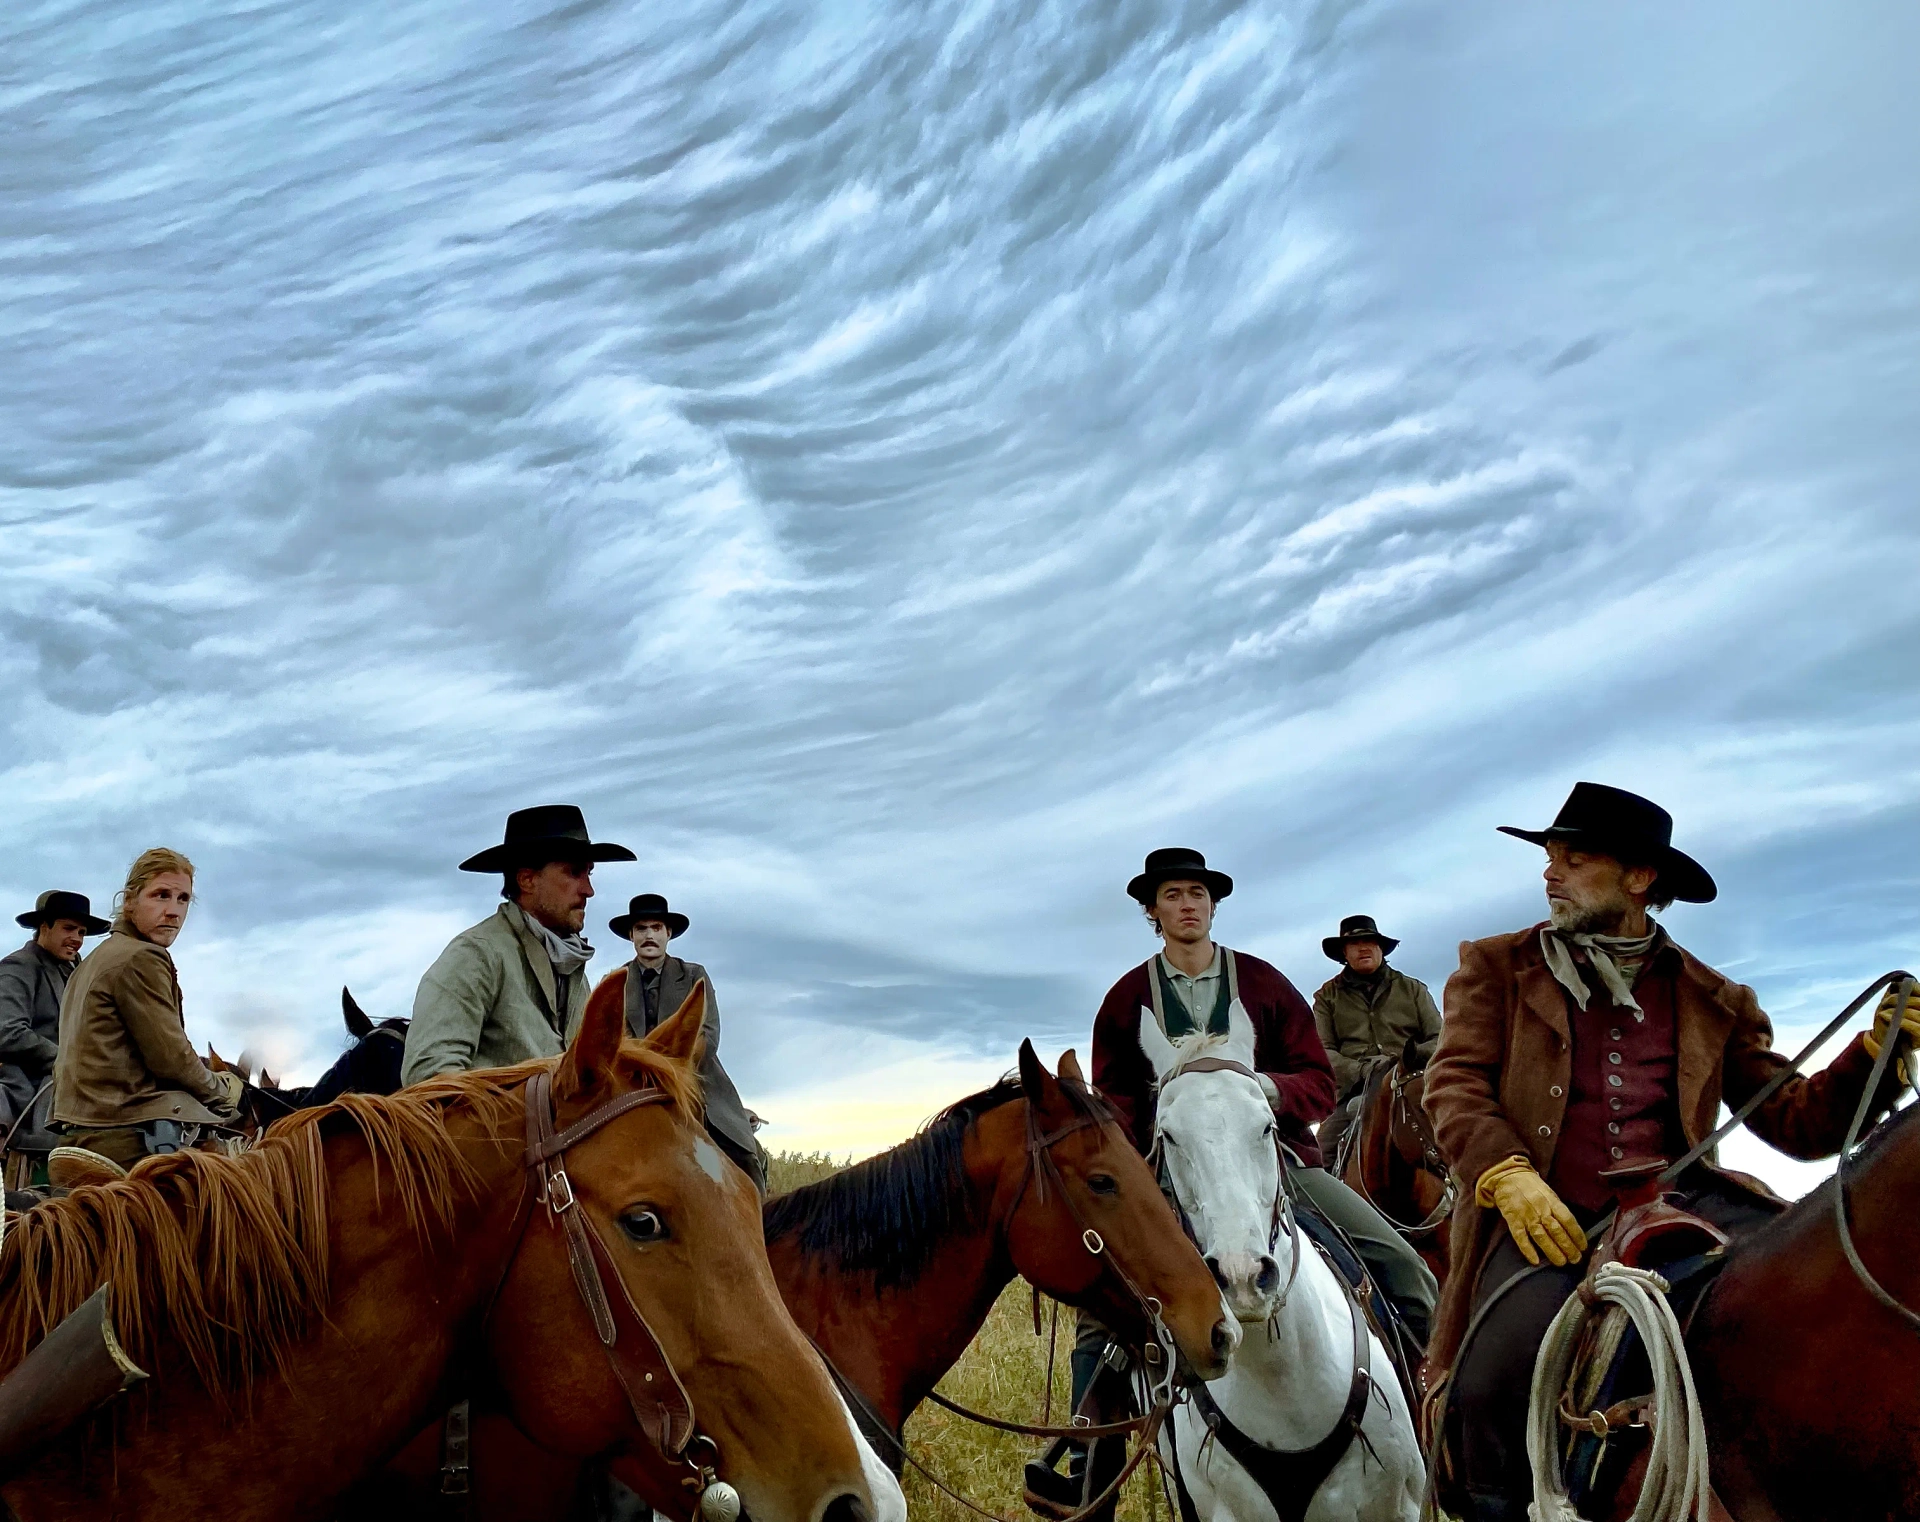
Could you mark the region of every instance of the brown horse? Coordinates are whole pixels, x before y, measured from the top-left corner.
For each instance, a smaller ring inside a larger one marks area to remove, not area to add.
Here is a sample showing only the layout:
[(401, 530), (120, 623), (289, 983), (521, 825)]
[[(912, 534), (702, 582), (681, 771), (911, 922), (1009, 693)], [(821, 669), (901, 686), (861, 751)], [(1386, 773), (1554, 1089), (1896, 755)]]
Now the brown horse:
[[(659, 1409), (625, 1391), (613, 1360), (637, 1348), (629, 1330), (641, 1317), (685, 1390), (720, 1477), (735, 1486), (758, 1522), (856, 1522), (872, 1504), (856, 1440), (827, 1375), (780, 1305), (760, 1238), (754, 1191), (704, 1137), (694, 1075), (703, 1009), (698, 999), (641, 1044), (626, 1042), (618, 997), (593, 999), (564, 1058), (434, 1081), (390, 1098), (355, 1097), (281, 1121), (257, 1148), (234, 1159), (194, 1151), (143, 1161), (126, 1181), (78, 1190), (19, 1218), (0, 1249), (0, 1370), (7, 1370), (102, 1281), (109, 1282), (128, 1354), (155, 1377), (111, 1415), (64, 1440), (4, 1493), (22, 1520), (220, 1516), (230, 1522), (318, 1517), (473, 1377), (493, 1380), (524, 1430), (558, 1452), (611, 1455), (615, 1472), (660, 1507), (685, 1517), (692, 1501), (654, 1440)], [(604, 1351), (567, 1243), (595, 1241), (596, 1279), (617, 1331), (615, 1352)], [(548, 1125), (570, 1145), (557, 1160), (532, 1141)]]
[(1017, 1078), (957, 1102), (907, 1142), (821, 1182), (772, 1200), (764, 1208), (768, 1247), (777, 1281), (796, 1320), (891, 1430), (881, 1457), (899, 1463), (898, 1436), (907, 1417), (958, 1359), (1016, 1273), (1052, 1297), (1093, 1311), (1124, 1339), (1138, 1345), (1151, 1336), (1147, 1316), (1128, 1281), (1154, 1300), (1189, 1374), (1205, 1379), (1221, 1374), (1239, 1339), (1214, 1278), (1182, 1230), (1153, 1174), (1083, 1079), (1072, 1052), (1063, 1055), (1057, 1079), (1023, 1042)]
[(1368, 1076), (1357, 1115), (1343, 1144), (1341, 1177), (1404, 1236), (1442, 1284), (1448, 1269), (1449, 1219), (1456, 1193), (1423, 1107), (1424, 1064), (1411, 1040), (1399, 1059), (1379, 1062)]
[(1848, 1262), (1837, 1230), (1832, 1178), (1754, 1234), (1736, 1240), (1688, 1331), (1687, 1345), (1705, 1416), (1714, 1488), (1738, 1522), (1888, 1522), (1920, 1516), (1920, 1324), (1920, 1232), (1914, 1213), (1920, 1197), (1920, 1105), (1884, 1122), (1860, 1153), (1842, 1167), (1848, 1221), (1863, 1267), (1908, 1314), (1882, 1303)]

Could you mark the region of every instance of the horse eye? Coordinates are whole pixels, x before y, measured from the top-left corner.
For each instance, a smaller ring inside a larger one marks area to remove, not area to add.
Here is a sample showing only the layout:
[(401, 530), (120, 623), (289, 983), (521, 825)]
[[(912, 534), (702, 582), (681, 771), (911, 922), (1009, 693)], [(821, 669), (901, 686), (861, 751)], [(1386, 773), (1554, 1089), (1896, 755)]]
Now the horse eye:
[(639, 1244), (648, 1244), (665, 1240), (669, 1234), (661, 1216), (653, 1209), (641, 1207), (627, 1211), (620, 1218), (621, 1228), (632, 1241)]
[(1112, 1176), (1101, 1173), (1088, 1175), (1087, 1184), (1092, 1193), (1103, 1196), (1117, 1195), (1119, 1188), (1118, 1183)]

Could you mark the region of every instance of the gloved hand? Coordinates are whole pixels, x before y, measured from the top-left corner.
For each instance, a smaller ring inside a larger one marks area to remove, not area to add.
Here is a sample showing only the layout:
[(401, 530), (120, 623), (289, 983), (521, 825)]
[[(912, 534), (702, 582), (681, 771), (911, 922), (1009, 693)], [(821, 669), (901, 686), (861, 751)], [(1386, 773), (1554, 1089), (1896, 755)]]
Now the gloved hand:
[[(1863, 1039), (1870, 1056), (1877, 1060), (1882, 1046), (1892, 1027), (1901, 985), (1898, 981), (1884, 991), (1876, 1013), (1871, 1033)], [(1901, 1028), (1916, 1046), (1920, 1046), (1920, 986), (1910, 993)]]
[(244, 1080), (237, 1074), (229, 1071), (222, 1071), (212, 1074), (219, 1091), (209, 1102), (209, 1109), (225, 1118), (237, 1118), (244, 1100), (245, 1090)]
[(1576, 1218), (1525, 1157), (1514, 1156), (1492, 1166), (1481, 1175), (1476, 1188), (1476, 1201), (1499, 1209), (1511, 1235), (1528, 1263), (1538, 1265), (1542, 1254), (1553, 1266), (1565, 1266), (1577, 1262), (1587, 1249), (1587, 1238)]

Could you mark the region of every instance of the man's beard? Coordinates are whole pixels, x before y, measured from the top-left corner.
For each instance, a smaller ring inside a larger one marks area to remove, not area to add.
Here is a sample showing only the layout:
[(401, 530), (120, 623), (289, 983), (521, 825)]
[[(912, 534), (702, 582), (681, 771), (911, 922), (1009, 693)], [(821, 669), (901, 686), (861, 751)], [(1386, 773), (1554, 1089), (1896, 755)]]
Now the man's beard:
[(1583, 902), (1566, 899), (1549, 899), (1549, 918), (1553, 928), (1565, 934), (1616, 934), (1633, 907), (1631, 902), (1619, 889), (1603, 897)]

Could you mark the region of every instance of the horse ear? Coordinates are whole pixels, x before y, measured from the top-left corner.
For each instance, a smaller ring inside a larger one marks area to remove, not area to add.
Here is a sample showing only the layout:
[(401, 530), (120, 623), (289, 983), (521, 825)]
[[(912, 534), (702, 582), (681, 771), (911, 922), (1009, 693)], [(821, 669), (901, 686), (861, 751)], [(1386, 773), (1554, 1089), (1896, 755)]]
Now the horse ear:
[(1140, 1045), (1154, 1071), (1156, 1080), (1164, 1080), (1177, 1064), (1179, 1054), (1173, 1043), (1168, 1039), (1150, 1008), (1142, 1006), (1140, 1011), (1139, 1030)]
[(625, 1030), (625, 971), (624, 967), (605, 977), (594, 990), (583, 1013), (579, 1027), (556, 1072), (553, 1087), (557, 1099), (588, 1093), (600, 1087), (611, 1073)]
[(343, 985), (341, 996), (343, 1016), (346, 1028), (351, 1036), (357, 1039), (363, 1039), (370, 1034), (374, 1024), (353, 998), (348, 987)]
[(206, 1064), (211, 1071), (218, 1072), (227, 1071), (227, 1064), (220, 1057), (209, 1042), (206, 1057)]
[(1038, 1058), (1030, 1039), (1023, 1039), (1019, 1052), (1018, 1067), (1021, 1085), (1028, 1102), (1038, 1108), (1046, 1108), (1057, 1096), (1057, 1083)]
[(669, 1019), (660, 1023), (645, 1039), (644, 1046), (662, 1056), (696, 1066), (704, 1052), (704, 1025), (707, 1002), (707, 985), (703, 978), (696, 983), (679, 1008)]
[(1232, 1001), (1229, 1011), (1228, 1049), (1250, 1068), (1254, 1067), (1257, 1038), (1251, 1019), (1241, 1001), (1237, 998)]
[(1057, 1072), (1060, 1080), (1069, 1080), (1084, 1088), (1088, 1087), (1085, 1076), (1078, 1062), (1076, 1052), (1071, 1048), (1062, 1053), (1057, 1066)]

